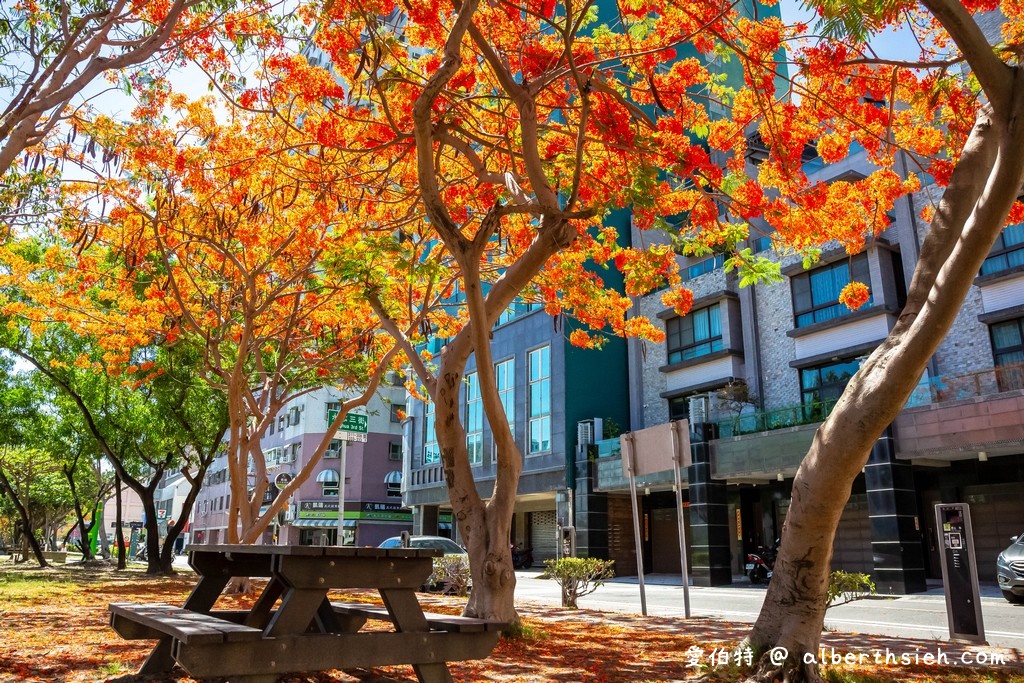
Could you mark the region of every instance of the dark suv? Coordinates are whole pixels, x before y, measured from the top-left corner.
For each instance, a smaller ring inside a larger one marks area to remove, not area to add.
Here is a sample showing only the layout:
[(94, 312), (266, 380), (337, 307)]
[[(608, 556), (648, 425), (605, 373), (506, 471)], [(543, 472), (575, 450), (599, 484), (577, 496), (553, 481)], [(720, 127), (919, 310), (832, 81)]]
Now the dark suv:
[(997, 578), (999, 586), (1005, 599), (1012, 603), (1024, 603), (1024, 533), (1011, 539), (1011, 545), (997, 557)]

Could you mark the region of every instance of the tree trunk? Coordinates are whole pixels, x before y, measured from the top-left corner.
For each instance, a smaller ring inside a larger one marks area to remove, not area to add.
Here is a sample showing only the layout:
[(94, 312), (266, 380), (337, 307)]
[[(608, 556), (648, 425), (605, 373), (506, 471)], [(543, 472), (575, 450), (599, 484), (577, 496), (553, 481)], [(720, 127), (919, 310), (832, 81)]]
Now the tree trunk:
[(121, 483), (120, 478), (115, 475), (115, 539), (117, 551), (117, 570), (125, 570), (127, 566), (127, 555), (124, 540), (122, 524), (123, 517)]
[[(73, 474), (73, 468), (64, 466), (64, 473), (69, 485), (72, 496), (77, 523), (81, 539), (82, 561), (84, 562), (92, 559), (91, 548), (87, 538), (92, 525), (86, 523), (80, 500), (77, 491)], [(96, 516), (94, 511), (93, 518), (93, 524), (96, 524)]]
[[(464, 612), (465, 616), (506, 622), (517, 626), (520, 621), (513, 602), (516, 581), (509, 542), (509, 534), (519, 473), (511, 480), (499, 471), (491, 501), (485, 503), (478, 493), (466, 445), (466, 436), (460, 413), (459, 391), (470, 349), (468, 328), (463, 329), (442, 355), (434, 396), (436, 416), (436, 433), (450, 499), (461, 532), (465, 537), (469, 555), (473, 587)], [(483, 358), (477, 358), (479, 372), (489, 360), (489, 353), (484, 353)], [(499, 460), (510, 455), (499, 451)], [(511, 488), (511, 497), (505, 490)]]
[[(40, 568), (47, 568), (49, 565), (42, 553), (42, 549), (32, 530), (32, 525), (28, 511), (19, 498), (17, 494), (3, 470), (0, 468), (0, 486), (8, 492), (12, 502), (19, 516), (21, 526), (25, 541), (31, 549), (39, 564)], [(23, 552), (23, 562), (25, 558), (25, 553)]]
[[(974, 279), (1004, 223), (1024, 179), (1024, 140), (1018, 116), (998, 116), (988, 105), (981, 110), (925, 240), (904, 309), (894, 329), (851, 380), (831, 415), (819, 428), (810, 449), (797, 472), (779, 554), (763, 606), (746, 642), (760, 658), (755, 681), (820, 681), (816, 656), (822, 631), (834, 535), (855, 478), (867, 462), (873, 444), (903, 408), (927, 364), (952, 325)], [(1021, 92), (1015, 96), (1014, 111), (1023, 112)]]

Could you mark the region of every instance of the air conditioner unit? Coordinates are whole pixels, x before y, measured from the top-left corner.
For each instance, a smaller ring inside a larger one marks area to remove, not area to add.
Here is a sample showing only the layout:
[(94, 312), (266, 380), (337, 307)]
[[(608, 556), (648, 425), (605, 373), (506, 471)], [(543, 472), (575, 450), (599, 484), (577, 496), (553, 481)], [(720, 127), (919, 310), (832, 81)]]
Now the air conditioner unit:
[(706, 394), (691, 396), (688, 400), (688, 407), (690, 425), (708, 422), (709, 406), (709, 400)]
[(340, 452), (338, 449), (330, 448), (325, 451), (324, 456), (325, 459), (330, 458), (340, 458)]

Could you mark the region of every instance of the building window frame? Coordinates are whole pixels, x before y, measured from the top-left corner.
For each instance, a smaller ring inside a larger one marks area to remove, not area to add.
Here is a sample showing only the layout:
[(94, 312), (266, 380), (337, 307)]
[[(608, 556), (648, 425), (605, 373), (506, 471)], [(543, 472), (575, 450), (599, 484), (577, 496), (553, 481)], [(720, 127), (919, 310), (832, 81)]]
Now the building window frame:
[(549, 344), (532, 350), (528, 354), (528, 380), (529, 414), (528, 441), (528, 455), (535, 455), (551, 451), (551, 430), (552, 422), (551, 399), (551, 348)]
[(466, 445), (470, 464), (474, 466), (482, 465), (483, 459), (483, 410), (478, 372), (466, 373), (465, 380), (465, 400), (464, 404), (465, 414)]
[(440, 455), (435, 426), (436, 420), (436, 409), (433, 401), (427, 401), (424, 405), (424, 423), (423, 446), (422, 461), (423, 465), (430, 465), (440, 463)]
[(494, 364), (496, 383), (499, 399), (503, 407), (504, 411), (511, 434), (514, 439), (516, 434), (515, 423), (515, 358), (510, 358)]
[[(860, 367), (860, 358), (846, 358), (799, 369), (799, 380), (801, 392), (801, 403), (804, 420), (812, 421), (825, 418), (843, 392), (852, 377)], [(840, 371), (837, 375), (836, 370)]]
[(984, 276), (998, 274), (1024, 265), (1024, 222), (1006, 226), (999, 234), (988, 256), (983, 263), (979, 274)]
[[(990, 337), (992, 345), (994, 365), (998, 367), (1024, 363), (1024, 317), (992, 323), (989, 327)], [(1008, 337), (1000, 333), (1004, 330), (1014, 336)], [(1009, 345), (1004, 341), (1010, 341)]]
[[(795, 329), (839, 318), (852, 312), (847, 306), (838, 300), (843, 287), (853, 281), (870, 284), (870, 266), (866, 252), (862, 252), (849, 258), (833, 262), (791, 277), (791, 292)], [(873, 296), (869, 296), (867, 306), (873, 304)]]
[(392, 471), (385, 475), (384, 481), (385, 483), (387, 497), (401, 497), (401, 491), (402, 473), (399, 471)]
[(667, 361), (669, 365), (701, 357), (724, 349), (721, 319), (721, 304), (717, 302), (708, 306), (692, 311), (685, 316), (676, 316), (665, 321)]
[(388, 453), (388, 461), (402, 461), (402, 442), (389, 442)]

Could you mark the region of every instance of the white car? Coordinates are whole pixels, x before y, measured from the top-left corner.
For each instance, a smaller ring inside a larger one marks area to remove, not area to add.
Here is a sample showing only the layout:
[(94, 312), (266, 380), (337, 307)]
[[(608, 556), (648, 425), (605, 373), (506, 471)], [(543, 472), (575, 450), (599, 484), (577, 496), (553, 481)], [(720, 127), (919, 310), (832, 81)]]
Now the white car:
[[(420, 590), (432, 592), (452, 593), (463, 596), (471, 587), (468, 553), (464, 548), (449, 538), (436, 536), (410, 536), (408, 547), (416, 549), (430, 549), (441, 550), (444, 554), (445, 558), (434, 558), (434, 571)], [(379, 548), (403, 548), (401, 537), (391, 537), (380, 543)]]
[[(467, 551), (461, 546), (449, 538), (437, 536), (414, 536), (410, 537), (408, 547), (418, 549), (435, 549), (442, 550), (445, 555), (468, 555)], [(398, 548), (402, 547), (402, 538), (397, 536), (386, 539), (377, 547), (384, 548)]]

